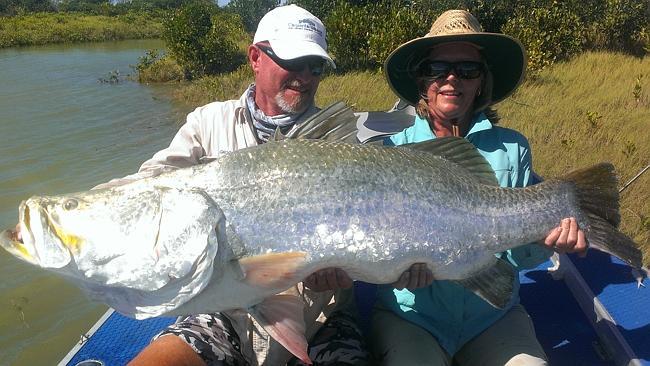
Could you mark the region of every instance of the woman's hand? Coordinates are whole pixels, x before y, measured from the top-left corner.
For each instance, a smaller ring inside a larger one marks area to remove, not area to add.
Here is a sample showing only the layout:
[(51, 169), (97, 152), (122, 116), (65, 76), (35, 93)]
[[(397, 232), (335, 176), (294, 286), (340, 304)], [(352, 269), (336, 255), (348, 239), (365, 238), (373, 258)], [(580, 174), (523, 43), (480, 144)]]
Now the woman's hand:
[(551, 231), (543, 242), (542, 244), (560, 254), (569, 253), (576, 253), (581, 257), (586, 256), (588, 245), (583, 231), (579, 228), (575, 218), (566, 218), (561, 221), (560, 226), (559, 226)]
[(405, 288), (411, 290), (431, 285), (434, 279), (432, 272), (428, 269), (426, 263), (414, 263), (409, 269), (402, 273), (402, 274), (398, 280), (392, 284), (395, 288), (401, 290)]
[(303, 281), (304, 285), (314, 291), (319, 292), (331, 290), (346, 289), (352, 287), (353, 283), (352, 279), (348, 276), (346, 272), (338, 268), (327, 268), (318, 271), (310, 275)]

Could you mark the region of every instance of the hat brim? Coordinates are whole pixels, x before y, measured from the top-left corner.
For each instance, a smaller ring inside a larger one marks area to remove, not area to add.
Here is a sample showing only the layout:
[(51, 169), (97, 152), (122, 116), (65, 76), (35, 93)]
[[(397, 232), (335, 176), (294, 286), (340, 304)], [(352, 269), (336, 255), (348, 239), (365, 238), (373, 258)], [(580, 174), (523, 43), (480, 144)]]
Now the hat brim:
[(325, 50), (318, 43), (306, 41), (278, 42), (280, 41), (269, 40), (270, 45), (278, 57), (285, 60), (290, 60), (302, 57), (311, 56), (317, 56), (326, 59), (333, 68), (336, 68), (335, 63)]
[(414, 105), (419, 101), (420, 97), (414, 74), (412, 68), (423, 59), (427, 57), (432, 47), (440, 44), (452, 42), (467, 42), (477, 45), (485, 58), (489, 68), (493, 75), (494, 81), (492, 96), (492, 104), (497, 103), (513, 93), (523, 79), (525, 71), (526, 59), (524, 48), (518, 40), (503, 34), (482, 32), (480, 33), (466, 33), (417, 38), (401, 45), (388, 56), (384, 65), (385, 76), (392, 90), (402, 99)]

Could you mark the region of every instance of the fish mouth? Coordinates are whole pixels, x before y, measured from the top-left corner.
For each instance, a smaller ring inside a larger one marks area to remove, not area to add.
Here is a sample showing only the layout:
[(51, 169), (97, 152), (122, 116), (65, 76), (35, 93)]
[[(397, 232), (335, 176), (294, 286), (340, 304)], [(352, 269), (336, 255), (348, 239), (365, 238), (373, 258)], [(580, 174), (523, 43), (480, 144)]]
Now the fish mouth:
[(34, 265), (38, 265), (38, 260), (33, 256), (32, 252), (27, 245), (20, 241), (16, 240), (15, 233), (13, 230), (5, 230), (0, 233), (0, 246), (11, 254), (20, 259)]
[[(19, 210), (19, 214), (20, 232), (22, 237), (22, 241), (17, 240), (14, 230), (6, 230), (0, 233), (0, 246), (16, 257), (31, 264), (46, 268), (60, 268), (66, 266), (70, 261), (72, 257), (70, 251), (66, 246), (66, 242), (61, 237), (62, 231), (54, 221), (49, 213), (36, 201), (30, 199), (21, 203)], [(65, 239), (72, 237), (68, 235)]]

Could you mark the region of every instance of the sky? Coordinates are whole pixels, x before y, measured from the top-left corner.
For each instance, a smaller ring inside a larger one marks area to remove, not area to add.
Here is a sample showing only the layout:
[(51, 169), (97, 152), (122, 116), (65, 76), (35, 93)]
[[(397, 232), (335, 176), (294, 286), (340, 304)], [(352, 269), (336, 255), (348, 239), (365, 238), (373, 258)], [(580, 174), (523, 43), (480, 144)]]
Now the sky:
[(223, 6), (227, 4), (228, 4), (229, 0), (219, 0), (217, 1), (219, 6)]

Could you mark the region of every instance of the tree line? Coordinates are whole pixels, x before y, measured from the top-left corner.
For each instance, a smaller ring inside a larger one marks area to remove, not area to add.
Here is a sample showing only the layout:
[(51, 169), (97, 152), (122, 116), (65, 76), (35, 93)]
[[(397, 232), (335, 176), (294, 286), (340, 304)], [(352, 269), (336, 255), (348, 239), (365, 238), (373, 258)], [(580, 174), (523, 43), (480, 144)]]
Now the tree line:
[[(337, 64), (337, 72), (356, 70), (380, 69), (389, 53), (403, 42), (426, 34), (435, 18), (447, 9), (466, 9), (477, 17), (486, 31), (505, 33), (521, 40), (527, 51), (529, 70), (534, 73), (556, 62), (566, 60), (586, 50), (607, 50), (642, 56), (650, 52), (650, 2), (634, 0), (382, 0), (378, 1), (360, 0), (289, 0), (307, 9), (324, 21), (328, 31), (328, 44)], [(209, 3), (196, 3), (184, 5), (174, 11), (175, 16), (164, 22), (164, 36), (169, 50), (190, 76), (232, 71), (243, 59), (233, 46), (252, 33), (261, 17), (278, 3), (273, 0), (233, 0), (227, 7), (220, 9)], [(224, 53), (216, 49), (217, 42), (224, 47)], [(234, 57), (229, 60), (223, 57)]]
[[(328, 30), (328, 44), (338, 66), (337, 71), (379, 69), (388, 54), (403, 42), (425, 34), (437, 16), (448, 9), (466, 9), (477, 17), (486, 31), (505, 33), (520, 39), (527, 50), (529, 68), (533, 73), (559, 61), (566, 60), (586, 50), (607, 50), (642, 56), (650, 52), (650, 1), (628, 0), (343, 0), (287, 0), (305, 8), (323, 20)], [(279, 0), (231, 0), (227, 6), (219, 8), (213, 0), (135, 0), (113, 3), (108, 0), (0, 0), (0, 14), (9, 15), (34, 12), (64, 12), (71, 11), (105, 15), (122, 14), (131, 10), (159, 13), (163, 23), (163, 36), (169, 52), (190, 77), (231, 71), (245, 61), (242, 44), (249, 42), (259, 20), (266, 12), (279, 4)]]

